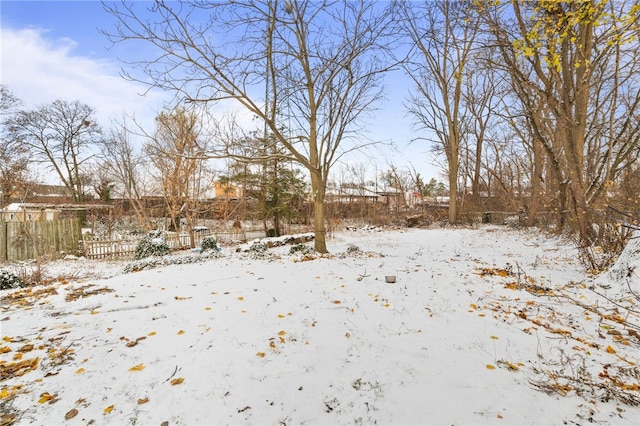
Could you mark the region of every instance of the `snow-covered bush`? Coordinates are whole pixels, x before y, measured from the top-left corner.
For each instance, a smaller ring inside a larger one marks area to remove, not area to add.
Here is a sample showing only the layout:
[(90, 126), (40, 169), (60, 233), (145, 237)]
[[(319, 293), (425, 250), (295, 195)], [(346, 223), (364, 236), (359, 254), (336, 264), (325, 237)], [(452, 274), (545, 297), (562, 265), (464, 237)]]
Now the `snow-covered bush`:
[(262, 242), (257, 241), (250, 244), (248, 251), (249, 257), (253, 259), (265, 259), (273, 257), (269, 251), (267, 245)]
[(134, 259), (138, 260), (153, 256), (162, 256), (167, 254), (170, 252), (170, 248), (161, 231), (153, 230), (140, 240), (135, 250)]
[(291, 247), (289, 251), (289, 255), (302, 254), (307, 254), (311, 252), (312, 251), (309, 247), (302, 244), (296, 244)]
[(0, 268), (0, 290), (12, 289), (24, 287), (24, 283), (16, 275), (9, 271)]
[(215, 237), (211, 236), (206, 236), (208, 237), (203, 238), (201, 245), (202, 250), (203, 252), (208, 250), (219, 251), (219, 248), (216, 241)]
[(210, 259), (214, 259), (222, 257), (224, 255), (218, 250), (207, 250), (200, 253), (190, 253), (185, 255), (159, 256), (153, 256), (146, 258), (135, 260), (127, 264), (124, 268), (123, 272), (126, 273), (136, 272), (148, 269), (152, 269), (156, 267), (177, 264), (188, 264), (204, 262)]

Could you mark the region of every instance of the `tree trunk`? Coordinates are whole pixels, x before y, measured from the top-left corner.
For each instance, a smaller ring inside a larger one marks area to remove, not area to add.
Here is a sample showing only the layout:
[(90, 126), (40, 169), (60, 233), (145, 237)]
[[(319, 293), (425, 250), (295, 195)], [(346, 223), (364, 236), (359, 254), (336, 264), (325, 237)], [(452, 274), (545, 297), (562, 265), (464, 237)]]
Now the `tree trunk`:
[(311, 176), (312, 189), (314, 196), (314, 204), (313, 208), (314, 212), (314, 234), (315, 232), (314, 247), (315, 251), (319, 253), (326, 253), (328, 252), (326, 244), (326, 230), (324, 205), (326, 181), (322, 177), (320, 171), (312, 171)]
[(453, 225), (457, 223), (457, 219), (458, 213), (457, 209), (458, 177), (459, 164), (458, 145), (458, 139), (450, 135), (450, 140), (448, 149), (449, 155), (448, 161), (449, 169), (448, 177), (449, 179), (449, 199), (448, 220), (449, 224)]

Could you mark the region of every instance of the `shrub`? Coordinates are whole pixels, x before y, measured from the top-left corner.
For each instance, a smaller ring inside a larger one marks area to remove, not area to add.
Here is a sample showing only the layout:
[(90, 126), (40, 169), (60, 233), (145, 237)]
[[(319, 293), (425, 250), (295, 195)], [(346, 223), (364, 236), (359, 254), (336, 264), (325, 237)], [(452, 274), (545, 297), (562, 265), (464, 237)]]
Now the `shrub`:
[(153, 256), (162, 256), (167, 254), (171, 251), (161, 231), (154, 230), (150, 232), (144, 237), (140, 241), (137, 246), (135, 251), (134, 258), (137, 260)]
[(289, 251), (289, 255), (294, 255), (298, 254), (302, 255), (313, 254), (315, 253), (314, 249), (310, 247), (303, 244), (296, 244), (291, 247)]
[(0, 290), (13, 289), (25, 287), (23, 281), (14, 274), (6, 270), (0, 269)]
[(219, 251), (219, 248), (216, 241), (215, 237), (211, 236), (206, 236), (208, 237), (203, 238), (201, 245), (202, 251), (212, 250)]

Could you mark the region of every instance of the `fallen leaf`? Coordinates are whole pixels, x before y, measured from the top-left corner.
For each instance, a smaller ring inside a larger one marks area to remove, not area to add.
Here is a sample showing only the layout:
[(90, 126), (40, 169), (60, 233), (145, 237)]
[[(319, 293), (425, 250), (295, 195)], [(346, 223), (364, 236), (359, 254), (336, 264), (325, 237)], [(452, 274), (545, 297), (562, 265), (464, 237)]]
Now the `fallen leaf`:
[(609, 344), (606, 349), (606, 352), (611, 354), (615, 354), (616, 352)]
[(23, 346), (17, 351), (20, 352), (25, 353), (34, 350), (34, 346), (31, 344), (27, 344)]
[(265, 357), (266, 353), (264, 352), (258, 352), (257, 351), (256, 356), (261, 357)]
[(140, 371), (144, 370), (145, 367), (143, 363), (136, 365), (130, 368), (129, 371)]
[(495, 368), (496, 367), (490, 364), (488, 364), (487, 363), (486, 368), (490, 370), (494, 370)]
[(104, 413), (107, 414), (111, 413), (113, 411), (114, 407), (114, 405), (111, 405), (109, 406), (104, 409)]
[(286, 335), (286, 331), (282, 330), (278, 332), (279, 337), (280, 336), (282, 336)]
[(496, 336), (492, 336), (494, 335), (490, 336), (491, 339), (497, 340), (500, 339)]
[(180, 330), (176, 333), (179, 335), (183, 335), (185, 332), (184, 330)]
[(46, 392), (42, 394), (41, 394), (40, 398), (38, 401), (39, 404), (42, 404), (47, 402), (54, 403), (57, 395), (53, 395)]
[(144, 404), (148, 402), (149, 402), (149, 398), (147, 397), (143, 398), (139, 398), (137, 401), (138, 404)]
[(153, 332), (148, 333), (148, 336), (153, 336), (157, 334), (155, 331), (151, 331)]
[(77, 416), (78, 412), (78, 410), (74, 408), (75, 409), (72, 409), (65, 414), (65, 420), (69, 420)]
[(77, 374), (81, 374), (85, 372), (86, 370), (84, 368), (80, 368), (74, 373)]
[(277, 317), (280, 318), (285, 318), (285, 315), (280, 314), (279, 313)]
[(176, 385), (180, 384), (184, 382), (184, 378), (180, 377), (181, 378), (175, 378), (170, 381), (171, 385)]

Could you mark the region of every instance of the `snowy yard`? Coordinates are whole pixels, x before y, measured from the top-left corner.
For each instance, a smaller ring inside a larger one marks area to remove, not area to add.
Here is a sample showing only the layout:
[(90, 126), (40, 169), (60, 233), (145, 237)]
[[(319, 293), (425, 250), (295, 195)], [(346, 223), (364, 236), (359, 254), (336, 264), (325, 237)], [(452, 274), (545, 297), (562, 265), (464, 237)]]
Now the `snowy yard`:
[[(290, 246), (272, 248), (261, 258), (225, 247), (221, 256), (200, 263), (169, 265), (127, 274), (121, 273), (125, 264), (78, 260), (47, 265), (68, 278), (48, 286), (0, 292), (0, 402), (4, 418), (0, 423), (85, 425), (90, 424), (198, 425), (225, 424), (505, 424), (638, 424), (640, 417), (640, 313), (638, 271), (624, 265), (617, 273), (590, 278), (577, 262), (577, 251), (563, 240), (547, 238), (537, 230), (517, 231), (499, 227), (472, 229), (354, 230), (338, 234), (328, 243), (332, 254), (320, 257), (289, 255)], [(396, 275), (396, 283), (385, 283), (385, 275)], [(640, 266), (637, 256), (626, 262)]]

